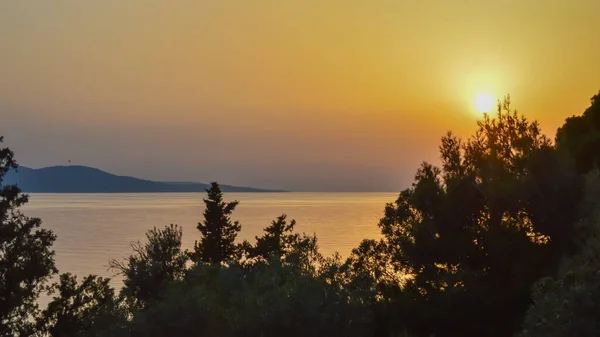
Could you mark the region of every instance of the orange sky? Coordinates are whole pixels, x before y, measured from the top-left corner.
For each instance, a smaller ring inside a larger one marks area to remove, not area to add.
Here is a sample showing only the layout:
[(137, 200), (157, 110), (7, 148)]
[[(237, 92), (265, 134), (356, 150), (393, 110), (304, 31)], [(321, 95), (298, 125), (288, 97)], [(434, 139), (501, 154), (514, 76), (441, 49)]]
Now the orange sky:
[(22, 164), (37, 167), (72, 162), (97, 167), (115, 173), (153, 179), (207, 181), (298, 190), (399, 190), (408, 185), (421, 160), (436, 161), (439, 139), (448, 129), (465, 136), (472, 132), (478, 115), (473, 106), (477, 92), (488, 92), (498, 97), (510, 92), (514, 107), (539, 122), (551, 136), (567, 116), (581, 113), (589, 104), (589, 98), (600, 90), (600, 19), (599, 0), (547, 1), (436, 0), (414, 1), (315, 0), (293, 1), (270, 0), (172, 1), (157, 0), (47, 1), (0, 1), (0, 130)]

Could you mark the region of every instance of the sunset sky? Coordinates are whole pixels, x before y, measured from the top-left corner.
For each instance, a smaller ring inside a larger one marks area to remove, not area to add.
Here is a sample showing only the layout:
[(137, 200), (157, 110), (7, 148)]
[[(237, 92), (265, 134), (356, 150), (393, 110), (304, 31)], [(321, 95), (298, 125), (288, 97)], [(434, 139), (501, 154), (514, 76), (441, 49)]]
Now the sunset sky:
[(600, 0), (456, 0), (387, 1), (381, 0), (262, 0), (167, 1), (163, 0), (41, 1), (0, 0), (0, 131), (22, 165), (37, 167), (72, 163), (91, 166), (117, 174), (160, 180), (199, 181), (304, 191), (398, 191), (409, 184), (421, 160), (436, 161), (439, 139), (448, 129), (468, 137), (480, 115), (475, 108), (475, 97), (482, 92), (498, 97), (511, 93), (514, 107), (539, 123), (551, 137), (567, 116), (582, 113), (600, 87)]

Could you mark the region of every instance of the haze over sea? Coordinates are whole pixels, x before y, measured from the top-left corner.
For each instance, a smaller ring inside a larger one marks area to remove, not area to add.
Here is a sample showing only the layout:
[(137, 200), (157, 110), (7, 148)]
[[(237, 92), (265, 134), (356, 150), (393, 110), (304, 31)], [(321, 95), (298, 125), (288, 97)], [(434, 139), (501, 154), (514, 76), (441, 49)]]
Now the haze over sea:
[[(27, 216), (42, 218), (44, 228), (49, 228), (57, 234), (58, 238), (54, 246), (57, 266), (60, 271), (68, 271), (81, 277), (92, 274), (108, 277), (114, 274), (106, 269), (110, 258), (121, 259), (131, 254), (130, 241), (145, 241), (145, 232), (155, 226), (160, 228), (172, 223), (183, 226), (183, 248), (192, 249), (195, 240), (200, 240), (200, 234), (196, 228), (197, 223), (203, 219), (205, 193), (144, 193), (140, 194), (30, 194), (30, 202), (23, 210)], [(242, 224), (242, 231), (238, 236), (239, 240), (247, 239), (252, 242), (273, 219), (285, 212), (290, 219), (297, 219), (296, 231), (317, 234), (321, 254), (330, 255), (337, 251), (344, 257), (364, 239), (379, 237), (378, 222), (383, 215), (385, 204), (396, 199), (398, 193), (304, 193), (288, 192), (284, 193), (225, 193), (225, 201), (239, 200), (240, 203), (234, 212), (233, 218)], [(121, 288), (121, 278), (117, 276), (112, 281), (114, 287)]]

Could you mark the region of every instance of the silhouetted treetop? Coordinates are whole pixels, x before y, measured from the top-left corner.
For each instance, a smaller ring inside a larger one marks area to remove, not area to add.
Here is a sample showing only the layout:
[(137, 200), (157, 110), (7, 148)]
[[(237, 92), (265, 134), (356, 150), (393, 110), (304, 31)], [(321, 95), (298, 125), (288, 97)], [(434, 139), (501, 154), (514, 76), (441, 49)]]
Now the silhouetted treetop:
[(448, 335), (449, 330), (464, 336), (478, 336), (493, 329), (499, 337), (519, 327), (519, 321), (530, 302), (528, 289), (534, 281), (554, 270), (562, 253), (571, 248), (572, 228), (581, 194), (581, 183), (570, 162), (553, 148), (549, 139), (541, 133), (538, 123), (529, 121), (523, 116), (510, 109), (510, 100), (508, 96), (498, 107), (497, 115), (493, 118), (487, 115), (479, 122), (475, 134), (465, 141), (449, 133), (442, 138), (440, 149), (441, 168), (424, 162), (416, 172), (413, 186), (401, 192), (396, 202), (386, 207), (385, 216), (379, 223), (384, 239), (378, 244), (373, 243), (363, 253), (374, 257), (356, 257), (357, 261), (387, 261), (385, 265), (370, 263), (372, 275), (389, 275), (389, 271), (396, 271), (396, 276), (385, 276), (387, 280), (405, 280), (404, 289), (413, 289), (416, 300), (415, 310), (423, 309), (422, 316), (438, 322), (431, 332), (441, 336)]
[(600, 160), (600, 92), (591, 98), (591, 104), (584, 112), (582, 116), (574, 116), (567, 118), (565, 124), (557, 130), (556, 141), (559, 149), (566, 149), (574, 159), (578, 170), (581, 173), (589, 172), (590, 170), (599, 168)]
[(235, 242), (238, 233), (241, 229), (240, 222), (231, 220), (231, 214), (239, 202), (237, 201), (227, 202), (223, 201), (223, 194), (218, 184), (213, 182), (207, 192), (207, 197), (204, 201), (206, 208), (204, 212), (204, 221), (199, 223), (197, 227), (202, 236), (201, 240), (195, 244), (195, 252), (194, 257), (196, 260), (212, 264), (217, 264), (238, 261), (241, 255), (240, 247)]

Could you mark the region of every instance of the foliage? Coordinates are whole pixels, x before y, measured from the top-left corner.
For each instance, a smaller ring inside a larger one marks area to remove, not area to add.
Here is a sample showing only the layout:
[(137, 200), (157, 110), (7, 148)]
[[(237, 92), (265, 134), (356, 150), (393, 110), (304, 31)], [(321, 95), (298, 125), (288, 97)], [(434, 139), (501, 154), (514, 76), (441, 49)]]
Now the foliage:
[(268, 261), (272, 258), (281, 259), (290, 254), (293, 246), (299, 239), (299, 234), (293, 233), (296, 221), (292, 219), (289, 223), (286, 221), (287, 215), (283, 214), (271, 223), (272, 224), (264, 229), (265, 234), (261, 237), (256, 237), (256, 246), (247, 248), (248, 258), (260, 259), (264, 261)]
[[(192, 253), (182, 250), (182, 229), (175, 225), (152, 229), (146, 235), (147, 242), (132, 244), (133, 254), (123, 261), (111, 260), (111, 267), (125, 277), (121, 296), (116, 296), (107, 279), (90, 275), (80, 282), (67, 272), (53, 288), (56, 296), (40, 317), (35, 300), (55, 270), (50, 249), (54, 234), (38, 228), (41, 221), (24, 217), (18, 210), (27, 200), (14, 185), (1, 188), (0, 264), (2, 281), (0, 308), (0, 335), (46, 333), (52, 336), (264, 336), (432, 336), (511, 336), (521, 329), (520, 337), (555, 336), (598, 336), (600, 311), (600, 215), (597, 204), (600, 199), (599, 149), (600, 143), (600, 95), (596, 95), (583, 116), (570, 118), (558, 132), (555, 145), (541, 133), (539, 126), (511, 109), (509, 96), (499, 104), (495, 118), (485, 115), (471, 139), (463, 140), (449, 133), (442, 138), (440, 148), (441, 166), (423, 163), (417, 171), (412, 186), (400, 192), (396, 201), (386, 205), (379, 227), (383, 238), (363, 241), (344, 261), (338, 254), (326, 258), (319, 253), (316, 236), (296, 232), (296, 222), (281, 214), (253, 242), (235, 242), (242, 225), (231, 218), (238, 202), (225, 202), (219, 185), (213, 182), (207, 192), (203, 222), (197, 226), (201, 236)], [(7, 170), (16, 166), (9, 149), (0, 149), (0, 182)]]
[(91, 275), (85, 277), (79, 285), (76, 276), (67, 273), (60, 276), (60, 283), (57, 287), (58, 293), (43, 312), (44, 318), (39, 323), (45, 325), (40, 331), (47, 331), (50, 336), (63, 337), (86, 336), (111, 336), (125, 327), (126, 316), (114, 294), (114, 289), (109, 286), (110, 279)]
[[(9, 170), (17, 168), (13, 153), (9, 148), (0, 148), (0, 336), (21, 335), (28, 335), (33, 333), (33, 324), (31, 318), (38, 315), (37, 297), (47, 289), (47, 282), (56, 271), (54, 263), (54, 252), (50, 249), (56, 237), (50, 230), (40, 228), (41, 219), (27, 217), (20, 212), (20, 207), (28, 202), (28, 196), (23, 194), (17, 186), (6, 186), (2, 184), (3, 178)], [(0, 143), (4, 140), (0, 136)]]
[(207, 191), (208, 197), (204, 201), (206, 208), (204, 214), (205, 220), (198, 224), (197, 228), (201, 233), (202, 237), (200, 242), (196, 242), (194, 247), (195, 253), (193, 257), (196, 262), (204, 262), (212, 264), (218, 264), (238, 261), (241, 255), (241, 249), (235, 242), (238, 232), (242, 229), (238, 221), (232, 221), (230, 217), (233, 211), (238, 204), (238, 201), (224, 202), (221, 190), (217, 183), (213, 182)]
[(281, 264), (295, 268), (302, 272), (310, 274), (315, 274), (318, 264), (322, 259), (322, 255), (318, 252), (317, 237), (304, 234), (294, 233), (294, 227), (297, 221), (293, 220), (288, 223), (286, 219), (287, 215), (283, 214), (271, 223), (272, 224), (264, 229), (264, 235), (260, 237), (256, 237), (256, 245), (252, 246), (247, 243), (244, 244), (247, 257), (252, 261), (266, 263), (274, 263)]
[[(537, 282), (533, 290), (534, 305), (530, 308), (526, 317), (523, 330), (520, 336), (525, 337), (546, 336), (550, 337), (557, 336), (569, 336), (594, 337), (600, 335), (600, 323), (598, 319), (600, 315), (600, 237), (598, 233), (589, 239), (583, 248), (582, 253), (565, 262), (564, 271), (556, 278), (546, 277)], [(598, 227), (598, 216), (593, 220)]]
[[(537, 282), (533, 288), (533, 297), (534, 303), (529, 309), (524, 323), (524, 327), (519, 336), (526, 337), (546, 336), (550, 337), (559, 336), (600, 336), (600, 323), (598, 319), (600, 315), (600, 212), (596, 209), (591, 214), (589, 209), (583, 208), (583, 214), (588, 214), (578, 224), (578, 228), (581, 232), (579, 253), (564, 260), (561, 269), (556, 277), (546, 277)], [(600, 181), (598, 174), (594, 173), (587, 176), (585, 204), (597, 204), (600, 199), (599, 189)]]
[(132, 305), (142, 308), (146, 307), (153, 301), (161, 298), (170, 282), (183, 278), (189, 255), (181, 250), (182, 228), (172, 224), (159, 231), (156, 227), (146, 233), (147, 243), (143, 244), (139, 242), (131, 244), (134, 252), (129, 258), (122, 262), (114, 260), (109, 261), (111, 268), (124, 276), (124, 285), (122, 292)]
[(600, 168), (600, 92), (591, 98), (591, 104), (581, 116), (573, 116), (567, 119), (565, 123), (557, 132), (556, 139), (558, 147), (562, 149), (566, 149), (574, 158), (577, 168), (580, 173), (585, 173), (590, 171), (595, 168)]
[[(194, 267), (185, 281), (173, 284), (165, 300), (146, 311), (137, 313), (133, 320), (132, 327), (133, 336), (200, 336), (205, 335), (230, 336), (364, 336), (366, 332), (363, 326), (353, 323), (347, 300), (335, 293), (328, 291), (328, 287), (318, 279), (302, 273), (290, 266), (260, 262), (248, 271), (239, 266), (231, 266), (227, 267), (201, 264)], [(356, 321), (360, 322), (363, 318), (356, 315)]]
[[(402, 287), (402, 298), (408, 298), (415, 318), (408, 323), (410, 328), (420, 334), (434, 333), (438, 336), (505, 336), (517, 328), (530, 302), (529, 289), (536, 280), (553, 272), (561, 256), (572, 248), (573, 224), (577, 215), (575, 210), (580, 198), (581, 182), (567, 158), (554, 150), (549, 140), (541, 132), (537, 124), (510, 110), (509, 97), (498, 107), (496, 119), (485, 116), (474, 136), (465, 142), (449, 133), (442, 140), (440, 149), (442, 168), (425, 163), (418, 170), (412, 187), (401, 192), (395, 203), (387, 205), (384, 216), (379, 225), (384, 236), (381, 242), (364, 242), (355, 259), (368, 269), (361, 275), (371, 275), (383, 297), (394, 298)], [(396, 306), (398, 312), (406, 312), (406, 302)]]
[(360, 301), (350, 296), (336, 279), (337, 270), (342, 266), (339, 258), (323, 259), (317, 251), (316, 237), (293, 233), (294, 221), (287, 223), (286, 216), (282, 215), (265, 229), (265, 234), (257, 239), (256, 246), (250, 246), (246, 256), (251, 256), (244, 265), (197, 264), (186, 271), (184, 278), (170, 281), (162, 296), (142, 308), (132, 308), (130, 324), (120, 332), (128, 336), (196, 336), (207, 335), (230, 336), (278, 336), (282, 335), (299, 336), (311, 335), (320, 336), (364, 336), (371, 321), (364, 314)]

